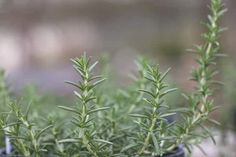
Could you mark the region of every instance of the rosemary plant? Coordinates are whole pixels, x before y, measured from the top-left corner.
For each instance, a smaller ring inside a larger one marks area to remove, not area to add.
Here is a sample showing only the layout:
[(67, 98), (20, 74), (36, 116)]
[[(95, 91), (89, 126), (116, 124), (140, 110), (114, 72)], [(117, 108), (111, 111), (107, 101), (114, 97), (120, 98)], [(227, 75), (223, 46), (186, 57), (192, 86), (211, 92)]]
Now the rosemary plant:
[[(11, 155), (18, 155), (38, 157), (45, 156), (78, 157), (128, 157), (133, 156), (142, 157), (146, 156), (161, 157), (168, 157), (169, 154), (174, 154), (181, 144), (191, 152), (192, 146), (200, 144), (205, 138), (210, 137), (215, 142), (213, 135), (210, 130), (205, 124), (210, 123), (219, 124), (209, 116), (216, 108), (212, 97), (214, 93), (213, 84), (219, 82), (213, 80), (216, 73), (214, 65), (217, 57), (223, 55), (219, 54), (220, 45), (218, 41), (219, 35), (223, 29), (219, 27), (219, 20), (225, 11), (221, 0), (210, 0), (210, 13), (206, 24), (207, 32), (203, 34), (204, 43), (201, 45), (196, 45), (194, 51), (197, 55), (197, 60), (198, 66), (192, 70), (192, 78), (196, 83), (196, 90), (191, 94), (184, 94), (187, 106), (183, 108), (174, 108), (167, 103), (168, 96), (171, 92), (176, 91), (176, 88), (172, 88), (164, 81), (170, 69), (163, 73), (159, 69), (159, 65), (153, 64), (144, 59), (140, 59), (137, 63), (138, 71), (138, 75), (134, 77), (136, 82), (130, 87), (117, 89), (115, 85), (109, 82), (102, 86), (98, 86), (106, 80), (101, 76), (97, 76), (92, 73), (98, 62), (91, 64), (91, 60), (85, 53), (79, 58), (72, 59), (74, 68), (80, 77), (80, 80), (76, 82), (66, 82), (75, 88), (76, 104), (74, 107), (63, 105), (59, 106), (60, 112), (53, 112), (46, 116), (44, 111), (38, 109), (42, 106), (49, 110), (48, 104), (52, 101), (43, 102), (44, 97), (38, 97), (34, 90), (30, 89), (24, 98), (24, 103), (31, 99), (36, 106), (32, 106), (34, 111), (30, 112), (29, 107), (25, 108), (17, 101), (13, 101), (10, 97), (4, 79), (4, 73), (0, 70), (0, 107), (1, 111), (0, 120), (0, 137), (6, 136), (9, 137), (14, 149)], [(170, 122), (169, 117), (173, 117), (176, 119)], [(9, 111), (6, 110), (6, 105), (10, 107)], [(69, 119), (69, 123), (63, 122)], [(110, 72), (104, 71), (105, 75)]]
[(25, 156), (33, 156), (38, 157), (42, 156), (43, 152), (47, 152), (46, 148), (45, 150), (46, 144), (44, 140), (43, 141), (43, 136), (46, 131), (52, 126), (50, 125), (42, 129), (41, 129), (32, 122), (29, 119), (29, 107), (25, 113), (22, 112), (19, 104), (15, 102), (10, 102), (9, 104), (10, 110), (9, 114), (6, 116), (5, 121), (2, 121), (1, 126), (2, 129), (4, 129), (5, 133), (11, 140), (13, 146), (14, 146), (16, 153), (22, 154)]
[[(214, 143), (215, 143), (214, 137), (207, 127), (203, 126), (205, 122), (209, 122), (220, 125), (214, 120), (209, 118), (210, 113), (214, 111), (217, 107), (214, 105), (212, 96), (213, 92), (212, 85), (214, 83), (218, 83), (218, 81), (213, 81), (213, 78), (216, 72), (211, 66), (216, 64), (215, 61), (216, 57), (223, 56), (217, 52), (219, 51), (219, 41), (218, 43), (219, 34), (223, 29), (219, 27), (219, 19), (226, 10), (223, 7), (221, 0), (211, 0), (210, 10), (210, 14), (208, 17), (209, 22), (206, 24), (208, 31), (203, 34), (205, 42), (204, 44), (195, 46), (195, 52), (197, 52), (198, 56), (196, 60), (199, 65), (197, 68), (193, 69), (192, 78), (197, 83), (196, 92), (191, 95), (185, 95), (188, 101), (188, 106), (181, 110), (188, 113), (180, 115), (183, 119), (181, 123), (175, 122), (170, 124), (163, 118), (176, 113), (181, 109), (173, 110), (173, 113), (167, 113), (160, 107), (168, 108), (168, 106), (162, 106), (161, 98), (169, 92), (174, 90), (170, 89), (162, 93), (162, 90), (165, 86), (162, 81), (167, 72), (161, 75), (157, 67), (152, 67), (148, 66), (147, 76), (143, 76), (152, 84), (151, 88), (143, 89), (139, 90), (150, 96), (144, 99), (144, 101), (152, 107), (146, 114), (132, 114), (142, 120), (136, 121), (141, 129), (138, 142), (139, 141), (142, 146), (137, 148), (138, 156), (145, 154), (152, 153), (160, 156), (174, 150), (178, 145), (183, 144), (191, 153), (191, 146), (200, 144), (202, 140), (210, 136)], [(202, 132), (195, 132), (198, 127), (202, 128)]]
[[(75, 131), (78, 137), (74, 138), (66, 139), (59, 141), (62, 142), (78, 142), (82, 144), (86, 149), (89, 153), (91, 155), (96, 157), (107, 154), (106, 149), (105, 150), (106, 145), (111, 145), (112, 143), (96, 137), (96, 126), (94, 118), (94, 114), (95, 114), (101, 111), (109, 109), (109, 107), (97, 108), (95, 103), (96, 97), (94, 94), (94, 88), (105, 80), (100, 76), (95, 76), (91, 73), (94, 68), (98, 62), (93, 63), (95, 64), (90, 65), (90, 58), (87, 57), (85, 52), (84, 55), (80, 58), (71, 59), (74, 64), (74, 68), (80, 76), (82, 80), (77, 83), (66, 82), (74, 86), (80, 90), (80, 92), (76, 91), (74, 92), (77, 97), (79, 101), (77, 108), (73, 108), (64, 106), (58, 106), (61, 108), (75, 114), (73, 118), (72, 123), (76, 125), (79, 128)], [(78, 151), (79, 155), (81, 155)]]
[[(211, 5), (209, 6), (210, 10), (210, 14), (208, 16), (208, 22), (205, 24), (207, 28), (207, 32), (203, 34), (204, 43), (201, 45), (195, 45), (195, 49), (191, 50), (191, 51), (196, 53), (198, 56), (196, 60), (198, 67), (193, 69), (192, 74), (192, 78), (197, 84), (195, 92), (191, 95), (185, 95), (188, 101), (189, 116), (183, 117), (185, 122), (182, 128), (182, 134), (178, 142), (179, 143), (184, 143), (186, 147), (190, 150), (189, 146), (193, 144), (197, 144), (202, 141), (193, 140), (193, 137), (199, 135), (198, 138), (207, 138), (200, 135), (205, 135), (210, 136), (213, 142), (215, 143), (214, 137), (212, 135), (211, 131), (207, 130), (209, 129), (202, 124), (208, 122), (218, 125), (220, 123), (212, 119), (208, 116), (218, 107), (214, 105), (214, 100), (212, 96), (214, 92), (212, 85), (217, 83), (218, 85), (223, 83), (214, 80), (214, 76), (218, 73), (214, 67), (216, 64), (216, 58), (224, 55), (219, 53), (220, 45), (218, 41), (219, 35), (225, 29), (219, 27), (219, 21), (220, 17), (224, 14), (226, 10), (223, 5), (221, 0), (211, 0)], [(203, 131), (199, 133), (195, 134), (193, 133), (196, 127), (201, 127)]]
[(162, 74), (159, 70), (159, 66), (151, 66), (147, 65), (147, 74), (145, 78), (152, 83), (150, 89), (140, 89), (140, 91), (145, 93), (148, 96), (142, 99), (149, 105), (145, 114), (131, 114), (131, 116), (140, 118), (142, 120), (136, 121), (136, 122), (141, 128), (139, 137), (144, 140), (137, 139), (141, 145), (138, 152), (138, 156), (147, 155), (162, 155), (166, 152), (167, 148), (166, 143), (173, 137), (169, 137), (169, 133), (168, 128), (173, 125), (168, 123), (166, 117), (176, 114), (175, 112), (170, 111), (168, 105), (164, 104), (163, 97), (167, 94), (176, 90), (176, 88), (166, 89), (167, 85), (163, 81), (169, 70)]

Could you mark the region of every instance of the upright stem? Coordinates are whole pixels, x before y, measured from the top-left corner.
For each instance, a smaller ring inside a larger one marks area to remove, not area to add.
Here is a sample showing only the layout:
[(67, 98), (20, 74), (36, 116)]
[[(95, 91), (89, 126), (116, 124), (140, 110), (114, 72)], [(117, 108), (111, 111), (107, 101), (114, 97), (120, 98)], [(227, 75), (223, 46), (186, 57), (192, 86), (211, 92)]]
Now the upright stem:
[(86, 136), (86, 134), (83, 138), (83, 143), (91, 154), (93, 154), (94, 157), (99, 157), (95, 151), (93, 151), (93, 148), (92, 150), (90, 143), (89, 145), (89, 140)]
[(143, 146), (139, 152), (139, 153), (137, 154), (142, 155), (148, 146), (149, 145), (151, 136), (155, 127), (157, 122), (157, 118), (156, 114), (157, 108), (155, 107), (153, 111), (153, 114), (152, 114), (154, 118), (152, 120), (151, 125), (149, 129), (148, 133), (145, 139), (144, 145)]

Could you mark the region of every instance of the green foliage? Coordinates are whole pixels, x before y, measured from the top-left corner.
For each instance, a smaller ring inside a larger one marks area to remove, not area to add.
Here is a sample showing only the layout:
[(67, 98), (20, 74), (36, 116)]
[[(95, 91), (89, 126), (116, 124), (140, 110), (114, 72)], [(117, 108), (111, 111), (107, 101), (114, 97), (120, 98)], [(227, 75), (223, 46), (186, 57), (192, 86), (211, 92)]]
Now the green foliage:
[(144, 78), (150, 82), (151, 82), (151, 86), (148, 86), (143, 89), (138, 90), (146, 94), (143, 100), (148, 106), (145, 110), (145, 114), (139, 113), (141, 114), (131, 114), (132, 117), (136, 117), (139, 119), (135, 122), (139, 125), (139, 130), (138, 136), (137, 143), (141, 145), (139, 149), (138, 155), (148, 154), (151, 155), (162, 155), (168, 151), (169, 144), (173, 142), (174, 136), (170, 134), (172, 123), (169, 123), (166, 118), (176, 114), (174, 111), (170, 110), (170, 106), (166, 105), (163, 99), (167, 94), (176, 90), (176, 88), (166, 89), (169, 86), (162, 81), (166, 76), (170, 69), (169, 69), (163, 74), (159, 71), (159, 67), (157, 65), (153, 66), (146, 65), (147, 69), (144, 69), (145, 73)]
[[(94, 75), (94, 69), (98, 62), (92, 63), (90, 58), (85, 53), (79, 58), (72, 59), (74, 69), (78, 74), (80, 78), (77, 82), (66, 82), (75, 88), (76, 103), (72, 106), (70, 101), (66, 99), (64, 104), (62, 99), (56, 98), (57, 101), (52, 100), (50, 95), (46, 96), (40, 96), (33, 88), (29, 87), (25, 91), (20, 102), (8, 98), (9, 94), (4, 81), (4, 73), (0, 71), (0, 92), (1, 102), (0, 135), (9, 137), (14, 148), (14, 150), (11, 155), (38, 156), (86, 157), (90, 156), (101, 157), (113, 157), (117, 156), (122, 157), (137, 156), (163, 156), (168, 153), (174, 153), (175, 149), (179, 145), (183, 145), (191, 152), (191, 146), (200, 144), (205, 138), (210, 137), (215, 142), (214, 138), (209, 128), (204, 125), (207, 122), (218, 124), (215, 120), (209, 118), (209, 114), (213, 112), (216, 108), (213, 102), (213, 96), (214, 92), (212, 85), (219, 82), (213, 80), (216, 73), (214, 68), (216, 57), (221, 56), (218, 52), (220, 47), (218, 42), (219, 34), (222, 30), (219, 26), (219, 19), (225, 11), (222, 4), (221, 0), (211, 0), (209, 20), (206, 24), (207, 29), (207, 33), (203, 34), (204, 43), (195, 47), (194, 51), (198, 55), (197, 59), (198, 67), (193, 69), (192, 74), (192, 79), (197, 83), (196, 90), (191, 94), (184, 94), (187, 105), (183, 108), (178, 107), (174, 108), (167, 100), (169, 95), (177, 89), (171, 87), (164, 81), (170, 69), (163, 73), (160, 70), (158, 65), (151, 63), (148, 59), (139, 58), (136, 64), (138, 68), (137, 74), (132, 76), (134, 79), (134, 84), (125, 88), (118, 88), (109, 80), (104, 84), (105, 79), (100, 75)], [(110, 78), (111, 71), (105, 62), (103, 65), (103, 74)], [(53, 104), (60, 103), (57, 109), (53, 108)], [(31, 105), (32, 111), (29, 108), (28, 102)], [(5, 110), (8, 105), (9, 110)]]
[[(210, 136), (213, 142), (216, 143), (212, 135), (210, 130), (203, 125), (204, 121), (218, 125), (220, 124), (214, 120), (209, 118), (210, 113), (218, 108), (214, 105), (214, 100), (212, 96), (214, 92), (212, 86), (212, 85), (217, 84), (223, 84), (220, 82), (214, 80), (214, 76), (218, 73), (214, 67), (216, 64), (216, 58), (225, 55), (219, 54), (220, 45), (218, 41), (219, 35), (224, 29), (219, 27), (219, 20), (226, 10), (223, 7), (221, 0), (211, 0), (211, 5), (209, 6), (210, 10), (210, 14), (208, 16), (208, 22), (205, 24), (207, 28), (207, 32), (203, 34), (204, 43), (201, 45), (195, 45), (195, 49), (191, 51), (196, 52), (197, 56), (196, 62), (198, 63), (198, 67), (192, 70), (192, 80), (196, 82), (197, 84), (195, 92), (191, 95), (184, 96), (187, 98), (189, 111), (187, 116), (184, 117), (184, 124), (182, 127), (183, 136), (180, 143), (184, 143), (186, 147), (190, 149), (189, 147), (193, 144), (198, 144), (200, 143), (199, 139), (203, 139)], [(195, 130), (197, 126), (202, 128), (201, 132), (196, 133)]]
[(77, 128), (75, 132), (77, 137), (66, 139), (61, 140), (60, 143), (67, 143), (69, 142), (80, 143), (87, 149), (88, 153), (95, 157), (107, 154), (106, 147), (112, 145), (112, 143), (103, 139), (98, 138), (96, 135), (96, 124), (94, 120), (93, 120), (98, 112), (100, 112), (109, 109), (109, 107), (102, 107), (98, 108), (96, 105), (96, 97), (94, 93), (94, 88), (105, 80), (100, 76), (94, 76), (91, 72), (98, 62), (96, 62), (90, 65), (90, 60), (85, 54), (80, 58), (76, 58), (71, 61), (74, 63), (74, 68), (80, 76), (82, 80), (77, 83), (67, 82), (67, 83), (72, 85), (80, 91), (74, 91), (74, 93), (77, 97), (79, 101), (77, 108), (68, 107), (64, 106), (58, 106), (67, 111), (71, 112), (75, 115), (73, 118), (72, 122)]
[[(42, 136), (52, 125), (47, 126), (43, 129), (39, 129), (34, 123), (30, 121), (29, 114), (29, 106), (25, 113), (22, 112), (18, 103), (12, 102), (9, 105), (10, 109), (10, 113), (9, 114), (6, 118), (5, 124), (1, 125), (5, 132), (6, 136), (8, 136), (11, 140), (16, 152), (24, 155), (25, 156), (33, 156), (37, 157), (42, 156), (39, 154), (43, 154), (40, 152), (45, 152), (48, 150), (44, 149), (46, 145), (43, 140), (43, 136)], [(11, 122), (11, 119), (13, 119), (13, 122)]]

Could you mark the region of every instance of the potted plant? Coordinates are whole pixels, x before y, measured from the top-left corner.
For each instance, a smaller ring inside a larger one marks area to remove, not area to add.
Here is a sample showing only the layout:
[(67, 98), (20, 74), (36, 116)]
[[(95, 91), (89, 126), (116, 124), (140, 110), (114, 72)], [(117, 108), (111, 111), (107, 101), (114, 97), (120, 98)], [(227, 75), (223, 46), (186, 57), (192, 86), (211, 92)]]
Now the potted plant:
[[(216, 57), (221, 56), (218, 52), (220, 47), (218, 41), (219, 33), (223, 30), (218, 26), (219, 19), (225, 11), (222, 4), (221, 0), (211, 0), (210, 11), (206, 25), (208, 32), (203, 34), (204, 44), (195, 46), (193, 51), (197, 53), (197, 59), (198, 67), (193, 69), (192, 74), (192, 78), (196, 83), (196, 87), (194, 92), (190, 94), (183, 94), (186, 99), (186, 107), (178, 107), (174, 108), (165, 102), (165, 97), (178, 88), (169, 88), (169, 86), (164, 80), (170, 70), (169, 68), (166, 72), (161, 72), (158, 65), (151, 63), (144, 59), (138, 60), (138, 74), (135, 78), (135, 82), (133, 86), (125, 89), (117, 89), (108, 83), (102, 83), (106, 80), (100, 75), (94, 75), (93, 71), (98, 62), (91, 64), (91, 59), (85, 54), (79, 58), (72, 59), (74, 68), (81, 78), (78, 82), (66, 82), (75, 88), (76, 105), (73, 107), (69, 105), (59, 106), (60, 110), (69, 114), (61, 118), (56, 118), (57, 113), (44, 119), (43, 123), (38, 122), (38, 117), (33, 118), (29, 108), (23, 109), (19, 102), (11, 100), (8, 104), (10, 109), (7, 113), (3, 114), (0, 120), (0, 126), (6, 136), (10, 138), (10, 141), (14, 147), (12, 154), (20, 154), (24, 156), (77, 156), (86, 157), (90, 156), (99, 157), (117, 156), (122, 157), (135, 156), (139, 157), (143, 156), (164, 157), (182, 157), (186, 156), (185, 149), (191, 152), (193, 146), (197, 146), (201, 149), (199, 145), (204, 139), (210, 137), (215, 144), (215, 140), (211, 132), (205, 124), (206, 123), (218, 124), (218, 122), (210, 118), (210, 114), (216, 109), (213, 102), (213, 95), (212, 85), (218, 81), (212, 81), (216, 71), (210, 67), (215, 64)], [(61, 119), (67, 119), (70, 120), (60, 125)], [(167, 117), (174, 117), (174, 120), (169, 121)]]

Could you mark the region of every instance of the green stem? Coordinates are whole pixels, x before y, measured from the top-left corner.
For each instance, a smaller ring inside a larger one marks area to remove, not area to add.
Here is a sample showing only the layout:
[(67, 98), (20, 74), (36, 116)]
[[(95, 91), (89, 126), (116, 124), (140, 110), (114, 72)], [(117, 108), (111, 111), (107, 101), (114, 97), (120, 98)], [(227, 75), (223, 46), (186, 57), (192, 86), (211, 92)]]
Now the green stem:
[(32, 142), (35, 154), (35, 157), (40, 157), (39, 147), (38, 146), (36, 138), (35, 140), (35, 135), (34, 131), (30, 128), (29, 127), (30, 131), (30, 135), (31, 141)]
[(156, 125), (157, 121), (157, 117), (155, 113), (156, 113), (157, 109), (156, 106), (153, 110), (153, 116), (154, 118), (152, 120), (151, 127), (150, 125), (149, 131), (145, 139), (144, 145), (143, 146), (139, 152), (139, 153), (137, 154), (142, 155), (148, 146), (149, 145), (151, 136), (154, 129)]
[(22, 141), (23, 140), (15, 140), (18, 142), (15, 142), (21, 146), (19, 147), (23, 150), (21, 150), (24, 156), (27, 157), (31, 156), (30, 152), (28, 151)]
[(88, 151), (92, 154), (94, 155), (92, 156), (99, 157), (95, 151), (93, 151), (93, 148), (92, 150), (90, 143), (89, 145), (89, 140), (86, 136), (85, 134), (83, 138), (83, 143), (86, 147)]

